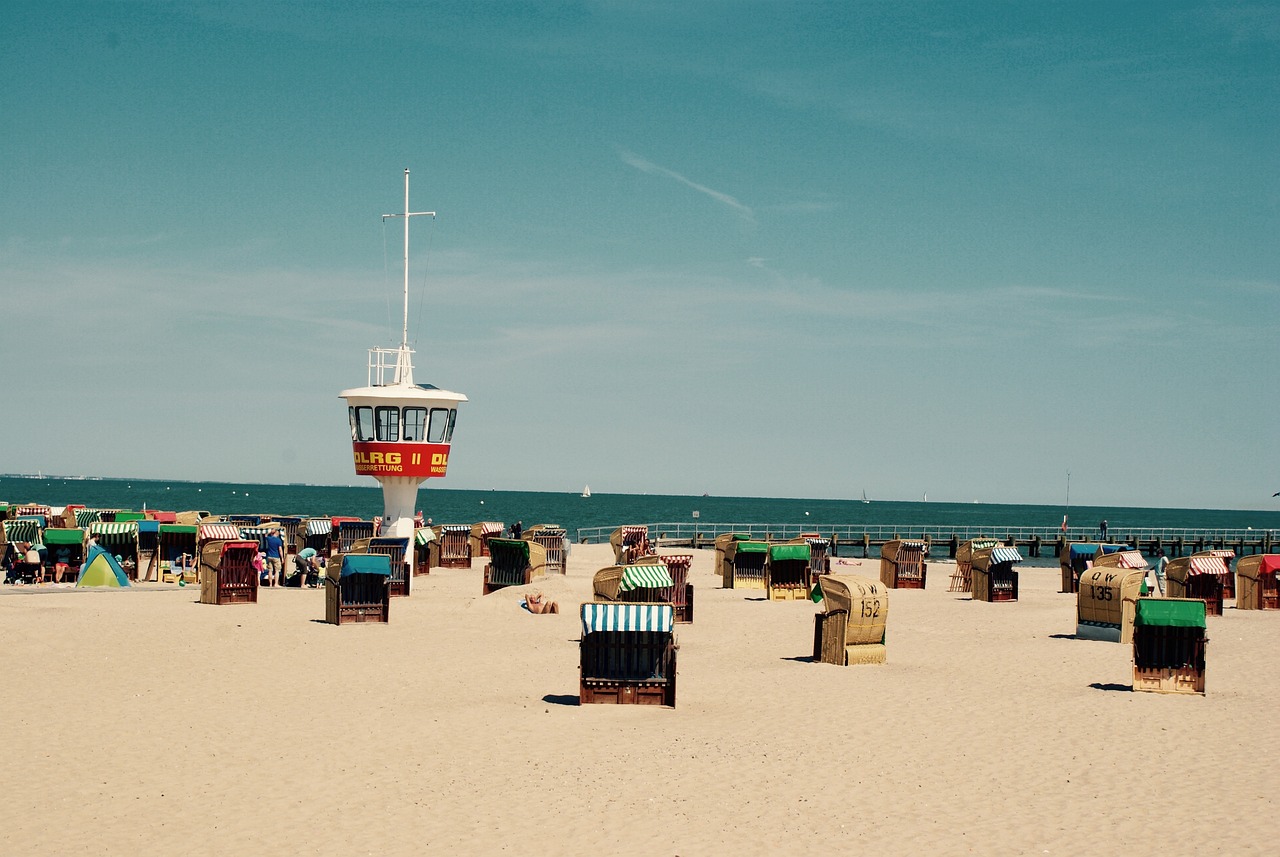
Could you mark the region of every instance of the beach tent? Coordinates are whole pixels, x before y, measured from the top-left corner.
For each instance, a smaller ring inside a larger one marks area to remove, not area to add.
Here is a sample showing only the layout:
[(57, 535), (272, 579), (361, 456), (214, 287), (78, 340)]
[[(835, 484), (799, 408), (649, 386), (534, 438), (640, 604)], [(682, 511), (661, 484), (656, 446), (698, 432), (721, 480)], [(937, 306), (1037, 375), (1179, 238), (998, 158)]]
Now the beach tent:
[(82, 567), (76, 583), (76, 587), (130, 587), (128, 578), (120, 564), (107, 550), (95, 545), (89, 548), (85, 563)]
[(844, 666), (845, 665), (884, 663), (886, 659), (885, 647), (888, 605), (888, 590), (881, 582), (865, 577), (853, 575), (828, 574), (817, 577), (814, 597), (819, 598), (822, 611), (815, 615), (813, 661)]
[(120, 557), (135, 568), (135, 574), (139, 564), (140, 553), (139, 542), (139, 521), (98, 521), (89, 525), (90, 536), (101, 546), (105, 548), (112, 554)]

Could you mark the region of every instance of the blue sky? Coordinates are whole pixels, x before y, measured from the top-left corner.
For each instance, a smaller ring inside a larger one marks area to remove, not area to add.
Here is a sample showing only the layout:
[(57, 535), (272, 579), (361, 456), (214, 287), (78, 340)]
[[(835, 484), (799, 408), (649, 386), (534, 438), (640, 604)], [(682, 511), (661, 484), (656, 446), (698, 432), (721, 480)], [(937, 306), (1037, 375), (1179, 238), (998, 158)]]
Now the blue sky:
[(448, 487), (815, 497), (1061, 503), (1069, 470), (1073, 504), (1276, 509), (1280, 479), (1280, 361), (1274, 341), (1280, 288), (1280, 11), (1276, 3), (280, 3), (13, 3), (1, 8), (0, 260), (7, 422), (0, 471), (210, 480), (355, 484), (340, 389), (364, 383), (366, 349), (399, 341), (401, 225), (379, 215), (401, 210), (403, 168), (412, 169), (412, 207), (440, 214), (412, 222), (411, 320), (419, 380), (466, 393), (446, 483)]

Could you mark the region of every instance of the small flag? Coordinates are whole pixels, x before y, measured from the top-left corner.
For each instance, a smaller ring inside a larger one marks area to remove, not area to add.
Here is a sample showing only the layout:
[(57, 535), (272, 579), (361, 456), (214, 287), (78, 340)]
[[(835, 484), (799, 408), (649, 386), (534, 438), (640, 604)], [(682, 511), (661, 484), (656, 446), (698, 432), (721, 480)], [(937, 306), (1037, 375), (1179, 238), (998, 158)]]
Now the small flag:
[(823, 595), (820, 583), (815, 581), (810, 596), (811, 600), (815, 603), (820, 603), (823, 599)]

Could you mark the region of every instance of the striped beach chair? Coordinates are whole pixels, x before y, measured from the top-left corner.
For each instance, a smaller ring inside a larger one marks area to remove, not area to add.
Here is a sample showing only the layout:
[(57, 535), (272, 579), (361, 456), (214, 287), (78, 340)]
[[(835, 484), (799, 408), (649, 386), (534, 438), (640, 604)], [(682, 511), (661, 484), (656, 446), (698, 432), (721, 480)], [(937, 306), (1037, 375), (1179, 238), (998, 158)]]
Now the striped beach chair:
[(1000, 544), (999, 540), (991, 538), (979, 538), (968, 540), (959, 544), (956, 553), (956, 566), (949, 580), (948, 592), (962, 592), (966, 594), (971, 594), (972, 590), (971, 574), (972, 570), (972, 557), (975, 551), (994, 547)]
[(470, 539), (471, 557), (489, 557), (488, 544), (489, 539), (502, 536), (504, 525), (499, 522), (486, 521), (472, 524), (470, 531)]
[(1222, 556), (1194, 555), (1171, 560), (1166, 567), (1167, 594), (1171, 598), (1203, 599), (1206, 604), (1207, 615), (1222, 616), (1226, 583), (1230, 573)]
[(1002, 545), (982, 549), (974, 553), (972, 560), (972, 601), (998, 602), (1018, 601), (1019, 576), (1012, 566), (1024, 560), (1018, 549)]
[(674, 613), (670, 603), (638, 603), (592, 602), (583, 604), (581, 609), (582, 631), (580, 642), (580, 703), (647, 704), (674, 707), (676, 699), (677, 649), (673, 632)]
[(610, 537), (610, 543), (614, 550), (616, 564), (623, 565), (633, 563), (640, 557), (650, 553), (648, 530), (647, 525), (625, 525), (614, 530)]
[(439, 526), (439, 566), (443, 568), (469, 568), (472, 560), (470, 541), (471, 525), (465, 524), (448, 524)]

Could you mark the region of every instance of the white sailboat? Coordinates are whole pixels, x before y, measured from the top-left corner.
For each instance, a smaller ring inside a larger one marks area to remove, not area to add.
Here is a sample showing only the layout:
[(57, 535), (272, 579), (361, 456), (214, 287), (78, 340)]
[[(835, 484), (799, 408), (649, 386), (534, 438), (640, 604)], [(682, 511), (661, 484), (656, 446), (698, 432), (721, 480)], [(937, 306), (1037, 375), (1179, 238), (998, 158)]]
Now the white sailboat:
[(592, 495), (590, 490), (589, 485), (584, 485), (584, 488), (582, 492), (581, 497), (588, 498)]
[(864, 488), (862, 494), (861, 503), (867, 504), (871, 502), (867, 497), (866, 493)]

